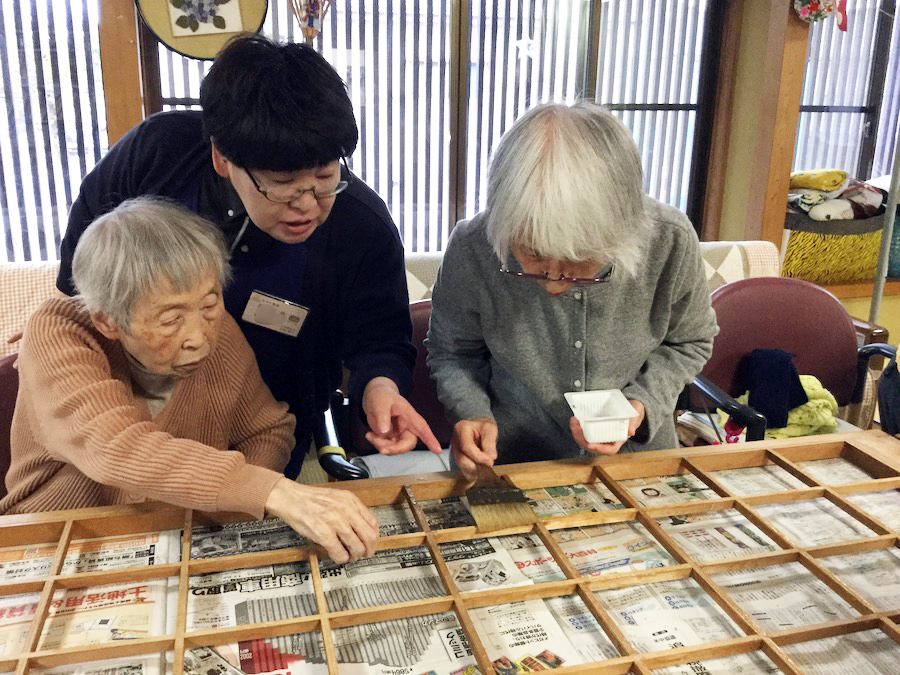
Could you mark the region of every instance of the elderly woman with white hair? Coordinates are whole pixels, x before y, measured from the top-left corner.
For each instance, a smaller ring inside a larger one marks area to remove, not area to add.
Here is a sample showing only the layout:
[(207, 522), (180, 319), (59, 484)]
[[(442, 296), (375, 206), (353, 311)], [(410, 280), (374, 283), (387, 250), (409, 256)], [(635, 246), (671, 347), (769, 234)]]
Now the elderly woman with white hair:
[[(453, 460), (466, 475), (474, 476), (475, 464), (506, 463), (677, 447), (673, 413), (678, 394), (709, 358), (717, 326), (710, 304), (696, 233), (684, 214), (643, 195), (640, 156), (626, 128), (605, 108), (586, 102), (573, 105), (549, 104), (536, 107), (518, 119), (500, 140), (489, 167), (487, 209), (452, 230), (433, 295), (433, 309), (427, 341), (427, 361), (453, 428)], [(565, 399), (564, 392), (620, 389), (638, 413), (631, 419), (628, 442), (589, 443)]]
[(226, 248), (220, 230), (204, 219), (170, 203), (145, 197), (127, 201), (94, 222), (79, 241), (73, 260), (73, 280), (80, 296), (47, 300), (28, 321), (19, 353), (20, 386), (11, 433), (12, 463), (5, 479), (9, 494), (0, 501), (0, 515), (158, 500), (203, 511), (239, 511), (260, 518), (267, 514), (281, 517), (298, 532), (322, 546), (337, 563), (373, 553), (378, 521), (352, 493), (297, 484), (281, 475), (294, 445), (294, 419), (285, 404), (276, 402), (261, 378), (251, 349), (223, 305), (222, 288), (229, 275)]

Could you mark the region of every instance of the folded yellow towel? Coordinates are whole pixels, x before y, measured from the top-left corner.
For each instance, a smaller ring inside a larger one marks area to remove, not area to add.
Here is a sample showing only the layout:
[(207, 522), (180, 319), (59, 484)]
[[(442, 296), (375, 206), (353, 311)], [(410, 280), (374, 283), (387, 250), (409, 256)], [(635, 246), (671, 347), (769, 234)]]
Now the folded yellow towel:
[[(769, 439), (778, 439), (834, 432), (837, 426), (836, 414), (838, 407), (835, 398), (819, 381), (814, 375), (800, 375), (800, 381), (808, 397), (808, 402), (789, 410), (787, 426), (780, 428), (771, 428), (766, 430), (765, 437)], [(727, 412), (719, 410), (720, 419), (723, 426), (728, 417)], [(748, 394), (746, 393), (737, 398), (740, 403), (747, 404)]]
[(836, 169), (817, 169), (813, 170), (791, 172), (790, 180), (790, 188), (805, 188), (826, 191), (831, 191), (836, 189), (841, 186), (848, 177), (848, 172)]

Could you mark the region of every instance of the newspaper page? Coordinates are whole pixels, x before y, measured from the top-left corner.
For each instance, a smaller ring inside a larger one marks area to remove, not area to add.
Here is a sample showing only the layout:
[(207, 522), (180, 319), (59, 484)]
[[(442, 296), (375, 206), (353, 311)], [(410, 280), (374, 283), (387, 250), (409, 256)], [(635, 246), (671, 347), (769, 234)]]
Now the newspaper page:
[(152, 580), (73, 589), (60, 589), (54, 593), (39, 643), (39, 648), (43, 650), (87, 645), (163, 635), (166, 627), (166, 595), (167, 579)]
[(673, 516), (657, 519), (658, 523), (691, 558), (701, 562), (708, 562), (755, 555), (780, 550), (773, 541), (735, 509), (727, 509), (721, 511)]
[(686, 473), (653, 477), (626, 479), (619, 482), (641, 506), (648, 506), (718, 498), (717, 494), (697, 477), (692, 474)]
[[(192, 576), (188, 604), (188, 630), (247, 624), (308, 615), (316, 610), (308, 562), (300, 562)], [(372, 607), (393, 603), (447, 595), (427, 548), (419, 546), (378, 552), (374, 556), (341, 566), (325, 560), (319, 570), (329, 611)], [(446, 654), (452, 644), (467, 644), (462, 638), (455, 615), (450, 614), (455, 626), (437, 631), (447, 621), (446, 616), (433, 626), (411, 624), (399, 629), (389, 621), (379, 628), (395, 630), (393, 637), (378, 640), (361, 651), (350, 642), (351, 637), (360, 638), (364, 628), (348, 629), (342, 647), (349, 665), (341, 671), (364, 673), (427, 672), (427, 665), (447, 674), (467, 665), (468, 648), (447, 661)], [(479, 539), (442, 544), (442, 554), (459, 589), (469, 591), (533, 583), (518, 570), (507, 550), (495, 539)], [(215, 652), (227, 662), (247, 672), (270, 672), (280, 670), (271, 664), (290, 662), (291, 673), (316, 673), (324, 661), (320, 637), (304, 634), (255, 640), (217, 647)], [(416, 661), (397, 661), (406, 632), (414, 627)], [(376, 659), (387, 654), (393, 671), (379, 661), (356, 661), (356, 656)], [(438, 656), (445, 661), (444, 665), (432, 664)]]
[(865, 599), (880, 611), (892, 612), (900, 609), (900, 552), (894, 547), (889, 548), (829, 557), (819, 560), (861, 595)]
[[(167, 563), (177, 558), (178, 530), (124, 535), (72, 541), (67, 549), (62, 568), (62, 574), (69, 574), (136, 567)], [(0, 549), (0, 582), (5, 582), (46, 577), (49, 573), (57, 548), (57, 543), (45, 543)]]
[(591, 483), (530, 489), (523, 491), (532, 509), (539, 518), (546, 518), (584, 512), (595, 512), (620, 509), (625, 507), (603, 483)]
[(188, 649), (184, 655), (184, 671), (186, 675), (239, 675), (243, 674), (290, 675), (327, 675), (327, 670), (321, 633), (313, 632), (290, 635), (250, 639), (230, 644)]
[[(454, 612), (378, 622), (334, 630), (333, 637), (342, 675), (417, 675), (422, 672), (438, 675), (479, 675), (468, 641)], [(312, 632), (279, 637), (270, 637), (243, 641), (234, 646), (221, 646), (191, 649), (185, 653), (185, 674), (190, 675), (239, 675), (243, 673), (275, 675), (327, 675), (327, 669), (321, 633)]]
[[(216, 649), (211, 647), (185, 649), (183, 660), (183, 669), (184, 675), (243, 675), (244, 671), (232, 664), (218, 653)], [(277, 670), (281, 670), (281, 663), (279, 658)]]
[(569, 595), (544, 599), (545, 603), (570, 642), (585, 662), (600, 661), (619, 656), (619, 652), (585, 604), (581, 598), (576, 595)]
[(539, 537), (532, 532), (519, 535), (509, 535), (496, 538), (497, 542), (506, 550), (513, 561), (517, 569), (534, 583), (566, 579), (565, 574)]
[(640, 653), (695, 645), (734, 638), (742, 635), (741, 630), (693, 579), (684, 579), (599, 591), (595, 593), (598, 599), (610, 612), (630, 643)]
[[(305, 616), (314, 614), (316, 610), (312, 584), (310, 580), (310, 565), (306, 562), (295, 562), (190, 576), (187, 610), (187, 630), (200, 630)], [(172, 588), (173, 593), (177, 593), (177, 588)]]
[(777, 528), (785, 537), (798, 546), (821, 546), (868, 537), (874, 537), (875, 533), (852, 516), (823, 497), (816, 499), (807, 499), (797, 502), (780, 502), (772, 504), (761, 504), (754, 507), (757, 513)]
[(373, 556), (340, 566), (330, 561), (324, 561), (320, 568), (327, 605), (330, 611), (367, 608), (399, 602), (416, 600), (447, 595), (448, 591), (443, 587), (429, 551), (423, 546), (377, 551)]
[[(248, 624), (310, 615), (316, 611), (308, 562), (294, 562), (191, 576), (188, 606), (188, 630), (194, 630)], [(357, 609), (447, 595), (427, 548), (417, 547), (378, 551), (374, 556), (343, 565), (324, 560), (320, 567), (323, 588), (330, 611)], [(478, 539), (441, 544), (442, 555), (460, 591), (471, 591), (533, 583), (516, 566), (508, 551), (494, 539)]]
[(900, 660), (900, 645), (879, 629), (872, 629), (839, 636), (781, 646), (784, 652), (796, 661), (806, 675), (864, 675), (897, 673)]
[(827, 459), (800, 461), (797, 465), (822, 485), (840, 485), (864, 481), (873, 480), (872, 476), (861, 468), (841, 456)]
[[(213, 525), (193, 528), (191, 532), (191, 559), (200, 559), (281, 549), (306, 545), (306, 540), (280, 519), (251, 520), (219, 525)], [(419, 503), (432, 530), (475, 525), (464, 498), (448, 497), (442, 499), (426, 500)], [(412, 512), (405, 503), (373, 506), (371, 510), (379, 522), (379, 535), (384, 537), (419, 531)]]
[[(321, 567), (324, 594), (330, 611), (365, 608), (447, 595), (450, 591), (444, 588), (430, 554), (424, 545), (400, 549), (379, 551), (374, 556), (343, 565), (327, 561)], [(509, 553), (495, 537), (440, 544), (441, 554), (458, 589), (464, 592), (532, 584), (531, 580), (518, 569)]]
[(596, 576), (612, 572), (627, 572), (662, 567), (675, 564), (675, 560), (641, 523), (634, 521), (623, 522), (554, 531), (554, 535), (578, 572), (586, 576)]
[(430, 528), (436, 530), (472, 526), (476, 524), (468, 508), (468, 501), (463, 497), (447, 497), (442, 499), (420, 501), (419, 505), (423, 510)]
[(888, 490), (875, 492), (846, 495), (846, 499), (862, 509), (892, 530), (900, 532), (900, 490)]
[[(611, 572), (640, 570), (674, 564), (674, 559), (640, 523), (627, 522), (557, 530), (553, 532), (562, 549), (580, 575), (595, 576)], [(517, 568), (535, 583), (564, 579), (565, 575), (539, 537), (531, 532), (520, 535), (511, 535), (497, 538), (498, 543), (507, 549)]]
[(440, 545), (441, 554), (445, 561), (454, 583), (460, 592), (486, 590), (502, 587), (529, 585), (533, 583), (515, 563), (509, 551), (495, 538), (488, 538), (446, 543)]
[(25, 593), (12, 595), (0, 596), (0, 657), (17, 657), (26, 651), (25, 644), (40, 598), (40, 593)]
[(101, 660), (92, 662), (47, 668), (31, 668), (29, 672), (44, 675), (161, 675), (166, 673), (165, 664), (165, 657), (161, 655), (148, 655), (114, 659)]
[(336, 629), (333, 634), (341, 675), (464, 675), (480, 675), (467, 638), (461, 627), (455, 613), (447, 612), (438, 614), (414, 617)]
[[(572, 642), (558, 621), (547, 601), (536, 599), (476, 609), (469, 612), (477, 633), (494, 667), (495, 672), (501, 675), (508, 675), (580, 664), (586, 660)], [(562, 604), (558, 604), (558, 610), (567, 620), (567, 624), (573, 627), (571, 634), (579, 634), (580, 641), (600, 640), (598, 644), (590, 649), (590, 653), (617, 655), (609, 640), (602, 632), (587, 610), (572, 612), (576, 605), (567, 608)], [(580, 621), (589, 616), (593, 624)]]
[(256, 552), (277, 550), (304, 545), (306, 540), (280, 519), (272, 519), (244, 521), (219, 525), (196, 527), (191, 528), (191, 559), (202, 559)]
[(732, 493), (739, 496), (748, 496), (804, 488), (808, 486), (802, 481), (777, 464), (769, 464), (761, 466), (737, 468), (713, 471), (711, 475)]
[(737, 654), (725, 657), (667, 667), (653, 670), (653, 675), (775, 675), (783, 672), (763, 652), (759, 651)]
[(794, 562), (781, 565), (733, 571), (712, 576), (713, 580), (766, 632), (776, 631), (806, 626), (853, 617), (859, 615), (850, 605), (799, 563)]
[[(217, 648), (209, 647), (186, 649), (184, 656), (184, 675), (237, 675), (267, 673), (274, 675), (326, 675), (327, 671), (320, 633), (281, 637), (278, 638), (262, 638), (240, 642), (240, 656), (232, 655), (231, 661), (220, 653)], [(299, 652), (300, 646), (305, 642), (316, 645), (312, 661), (308, 660), (306, 654)], [(296, 652), (292, 653), (282, 652), (276, 644), (280, 641), (289, 643)], [(226, 648), (226, 653), (232, 653)]]
[[(220, 525), (213, 525), (193, 528), (191, 534), (191, 559), (200, 559), (265, 551), (271, 551), (306, 545), (306, 540), (280, 519), (272, 519), (244, 521)], [(387, 536), (418, 531), (412, 512), (405, 504), (378, 505), (372, 508), (373, 513), (379, 521), (379, 536)]]

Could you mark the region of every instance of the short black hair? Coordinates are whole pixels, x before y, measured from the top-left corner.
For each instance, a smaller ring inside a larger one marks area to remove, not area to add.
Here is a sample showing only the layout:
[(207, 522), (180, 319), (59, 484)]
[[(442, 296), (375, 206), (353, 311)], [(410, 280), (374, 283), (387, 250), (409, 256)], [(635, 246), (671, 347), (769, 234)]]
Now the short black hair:
[(352, 106), (344, 82), (331, 65), (309, 45), (294, 43), (280, 44), (256, 34), (242, 34), (230, 40), (218, 55), (201, 85), (200, 99), (205, 132), (227, 159), (242, 168), (281, 171), (292, 171), (317, 167), (352, 154), (358, 141), (358, 130)]

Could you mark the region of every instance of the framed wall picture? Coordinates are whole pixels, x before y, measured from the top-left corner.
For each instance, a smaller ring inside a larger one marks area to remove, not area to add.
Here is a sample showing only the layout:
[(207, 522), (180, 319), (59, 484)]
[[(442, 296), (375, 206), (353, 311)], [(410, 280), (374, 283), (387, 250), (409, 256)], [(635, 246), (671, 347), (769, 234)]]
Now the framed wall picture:
[(238, 32), (258, 32), (265, 18), (268, 6), (268, 0), (134, 0), (143, 20), (160, 41), (175, 52), (195, 59), (213, 59), (226, 42)]

